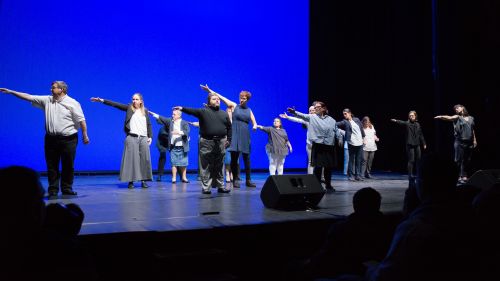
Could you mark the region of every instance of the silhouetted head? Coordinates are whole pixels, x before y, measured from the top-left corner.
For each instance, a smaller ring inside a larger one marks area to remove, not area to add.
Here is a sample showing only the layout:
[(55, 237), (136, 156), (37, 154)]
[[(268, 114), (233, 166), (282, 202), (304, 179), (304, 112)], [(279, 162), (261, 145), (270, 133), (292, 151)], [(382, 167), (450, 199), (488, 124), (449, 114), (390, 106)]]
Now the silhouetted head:
[(45, 223), (45, 227), (68, 237), (76, 237), (80, 231), (84, 218), (84, 213), (80, 207), (76, 204), (72, 203), (66, 205), (59, 203), (54, 203), (47, 205), (47, 213)]
[(45, 192), (40, 181), (38, 173), (32, 169), (20, 166), (12, 166), (0, 169), (0, 182), (5, 185), (4, 190), (16, 196), (12, 198), (7, 198), (0, 203), (0, 220), (2, 224), (2, 233), (5, 229), (9, 234), (16, 235), (28, 235), (41, 229), (45, 216), (45, 203), (43, 199)]
[(496, 229), (497, 232), (499, 232), (498, 227), (495, 227), (500, 219), (500, 183), (497, 183), (489, 189), (481, 191), (474, 199), (472, 203), (473, 208), (478, 219), (482, 226), (490, 226)]
[(419, 162), (417, 168), (417, 174), (416, 185), (418, 197), (421, 201), (437, 199), (442, 199), (451, 198), (456, 188), (456, 179), (458, 176), (458, 171), (457, 167), (451, 158), (447, 158), (435, 153), (431, 153), (423, 156)]
[(371, 213), (375, 213), (379, 212), (381, 204), (381, 196), (379, 192), (374, 189), (370, 187), (366, 187), (359, 190), (354, 194), (353, 199), (353, 205), (355, 213), (365, 213), (363, 214)]

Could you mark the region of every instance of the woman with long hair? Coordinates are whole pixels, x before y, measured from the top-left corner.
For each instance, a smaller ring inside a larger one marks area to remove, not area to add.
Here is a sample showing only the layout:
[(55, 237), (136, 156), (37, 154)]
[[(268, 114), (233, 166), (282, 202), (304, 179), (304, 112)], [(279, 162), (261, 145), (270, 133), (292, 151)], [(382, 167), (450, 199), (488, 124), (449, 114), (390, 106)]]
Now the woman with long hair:
[(126, 112), (124, 126), (124, 130), (126, 135), (125, 144), (122, 157), (119, 180), (123, 182), (128, 182), (128, 188), (134, 188), (133, 181), (141, 181), (141, 188), (149, 188), (146, 182), (152, 180), (152, 169), (150, 151), (149, 147), (152, 141), (152, 127), (148, 112), (144, 105), (143, 96), (139, 93), (135, 93), (132, 97), (132, 103), (128, 104), (124, 104), (96, 97), (91, 98), (91, 102), (100, 102), (106, 105), (111, 106)]
[(379, 139), (376, 134), (376, 131), (369, 117), (365, 116), (362, 120), (363, 129), (365, 133), (363, 152), (362, 169), (361, 176), (367, 178), (373, 178), (371, 174), (372, 169), (372, 165), (375, 153), (377, 149), (376, 143)]

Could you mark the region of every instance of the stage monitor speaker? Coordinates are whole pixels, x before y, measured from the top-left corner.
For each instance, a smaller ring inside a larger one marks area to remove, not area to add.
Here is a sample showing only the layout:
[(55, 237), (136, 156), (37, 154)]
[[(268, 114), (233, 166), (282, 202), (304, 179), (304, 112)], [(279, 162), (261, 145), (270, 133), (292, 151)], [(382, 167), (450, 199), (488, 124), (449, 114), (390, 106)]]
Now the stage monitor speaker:
[(500, 183), (500, 170), (498, 169), (492, 169), (488, 170), (479, 170), (472, 175), (467, 182), (467, 184), (473, 186), (482, 190), (487, 190), (497, 183)]
[(301, 210), (315, 207), (321, 200), (325, 194), (325, 190), (314, 175), (275, 175), (273, 176), (269, 176), (263, 186), (260, 196), (265, 207), (269, 208), (285, 210)]

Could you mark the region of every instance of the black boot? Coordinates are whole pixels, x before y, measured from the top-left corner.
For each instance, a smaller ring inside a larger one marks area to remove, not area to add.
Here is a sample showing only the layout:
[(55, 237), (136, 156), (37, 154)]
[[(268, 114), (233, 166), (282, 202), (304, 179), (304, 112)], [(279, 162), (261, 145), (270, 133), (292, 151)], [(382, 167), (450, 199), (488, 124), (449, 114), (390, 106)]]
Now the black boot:
[(156, 180), (157, 182), (161, 182), (162, 179), (162, 175), (158, 175)]
[(256, 187), (256, 184), (250, 181), (252, 180), (249, 179), (247, 180), (246, 181), (246, 186), (249, 187)]

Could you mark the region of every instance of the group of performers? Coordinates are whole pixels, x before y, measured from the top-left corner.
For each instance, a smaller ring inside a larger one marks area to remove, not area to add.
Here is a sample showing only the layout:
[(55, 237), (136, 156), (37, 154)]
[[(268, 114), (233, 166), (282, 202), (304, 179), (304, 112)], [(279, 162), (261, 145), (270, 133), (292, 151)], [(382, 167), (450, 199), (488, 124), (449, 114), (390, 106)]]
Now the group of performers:
[[(347, 147), (348, 155), (347, 175), (349, 180), (356, 181), (371, 178), (372, 164), (379, 139), (369, 117), (359, 120), (347, 107), (343, 111), (343, 120), (338, 122), (329, 115), (327, 105), (320, 101), (314, 102), (307, 113), (301, 113), (292, 107), (275, 119), (272, 126), (258, 126), (252, 110), (247, 106), (252, 94), (247, 91), (240, 91), (238, 104), (212, 90), (206, 85), (200, 85), (208, 94), (206, 104), (200, 108), (174, 106), (171, 117), (164, 117), (145, 108), (143, 96), (139, 93), (133, 94), (131, 104), (124, 104), (94, 96), (90, 101), (101, 103), (125, 112), (124, 131), (126, 135), (119, 176), (120, 181), (128, 183), (128, 188), (134, 188), (134, 182), (141, 182), (142, 189), (149, 187), (147, 182), (153, 179), (150, 150), (153, 135), (150, 114), (162, 127), (158, 135), (157, 146), (160, 152), (157, 180), (161, 180), (166, 160), (166, 153), (169, 152), (172, 169), (172, 183), (176, 182), (178, 172), (182, 182), (189, 182), (186, 175), (188, 163), (190, 124), (199, 127), (199, 173), (203, 194), (210, 194), (213, 187), (220, 193), (231, 192), (224, 184), (224, 163), (228, 164), (226, 180), (232, 182), (232, 188), (240, 188), (239, 157), (243, 157), (246, 187), (256, 187), (251, 180), (250, 145), (250, 122), (253, 130), (259, 129), (268, 135), (268, 142), (265, 149), (269, 159), (269, 171), (271, 175), (283, 173), (285, 158), (293, 149), (281, 119), (301, 123), (307, 130), (306, 148), (308, 156), (308, 173), (313, 174), (321, 181), (324, 177), (325, 189), (335, 191), (331, 183), (332, 169), (337, 165), (335, 146)], [(82, 132), (82, 140), (86, 145), (90, 142), (87, 132), (87, 124), (80, 104), (68, 95), (68, 85), (63, 81), (53, 81), (51, 89), (52, 95), (46, 96), (32, 95), (0, 87), (0, 91), (28, 101), (45, 111), (45, 155), (49, 183), (48, 196), (57, 196), (60, 190), (64, 195), (77, 195), (73, 188), (74, 164), (79, 128)], [(460, 181), (466, 181), (472, 149), (477, 145), (474, 128), (474, 118), (470, 116), (463, 105), (454, 105), (455, 115), (439, 115), (434, 118), (453, 122), (455, 133), (455, 161), (460, 169)], [(422, 149), (426, 149), (426, 143), (415, 111), (410, 111), (407, 121), (392, 119), (390, 120), (406, 128), (406, 143), (408, 162), (408, 174), (410, 179), (416, 177), (415, 164), (420, 158)], [(182, 119), (183, 113), (196, 117), (199, 122), (188, 122)], [(220, 108), (221, 101), (228, 107), (225, 111)], [(62, 168), (59, 172), (59, 163)]]

